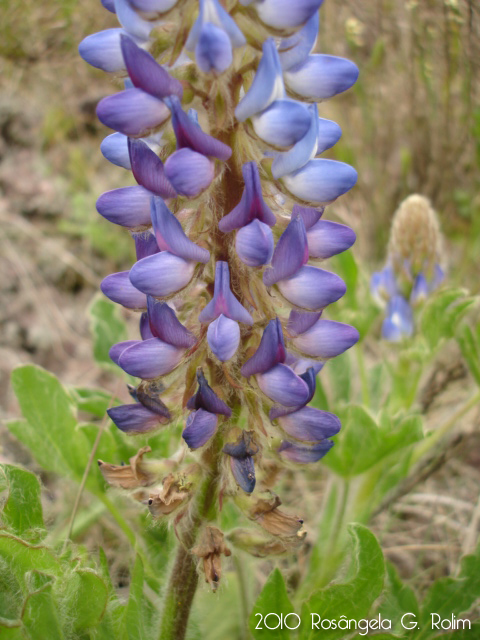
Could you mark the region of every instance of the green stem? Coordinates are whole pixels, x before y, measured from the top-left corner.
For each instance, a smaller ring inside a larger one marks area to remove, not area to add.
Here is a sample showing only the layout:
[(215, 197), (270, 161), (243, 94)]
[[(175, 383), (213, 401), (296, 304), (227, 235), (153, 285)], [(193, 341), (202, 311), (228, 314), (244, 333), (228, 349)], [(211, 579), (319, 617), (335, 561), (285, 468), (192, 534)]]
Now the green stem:
[(238, 579), (241, 604), (241, 612), (242, 616), (241, 620), (242, 636), (242, 640), (249, 640), (251, 637), (248, 627), (248, 622), (250, 611), (247, 583), (243, 564), (236, 554), (233, 557), (234, 563)]
[(325, 552), (323, 555), (323, 561), (321, 575), (322, 583), (326, 584), (337, 567), (338, 559), (338, 555), (342, 545), (344, 524), (349, 499), (350, 487), (350, 478), (339, 478), (341, 489), (341, 494), (331, 529), (330, 529), (327, 542), (325, 546)]

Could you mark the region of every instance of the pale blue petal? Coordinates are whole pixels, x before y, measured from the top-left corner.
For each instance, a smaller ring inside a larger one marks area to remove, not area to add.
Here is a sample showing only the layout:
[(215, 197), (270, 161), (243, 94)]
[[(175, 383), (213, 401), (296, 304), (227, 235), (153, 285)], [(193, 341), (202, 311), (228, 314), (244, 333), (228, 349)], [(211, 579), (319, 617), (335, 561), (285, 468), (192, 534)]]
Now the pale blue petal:
[(269, 226), (256, 219), (249, 224), (237, 231), (235, 243), (235, 248), (238, 256), (243, 263), (251, 267), (258, 267), (270, 263), (273, 254), (274, 246), (273, 234)]
[(221, 314), (217, 319), (210, 323), (207, 333), (207, 340), (211, 349), (218, 359), (223, 362), (227, 361), (234, 356), (238, 348), (240, 341), (240, 329), (237, 322)]
[(272, 103), (268, 108), (256, 115), (252, 116), (252, 124), (256, 133), (264, 142), (275, 147), (284, 148), (288, 148), (304, 137), (310, 126), (311, 118), (306, 106), (299, 102), (287, 99), (288, 100), (278, 100)]
[(213, 72), (218, 74), (222, 73), (228, 69), (232, 63), (233, 58), (232, 47), (229, 37), (224, 30), (211, 23), (205, 23), (202, 27), (195, 50), (195, 58), (199, 69), (205, 73)]
[(335, 274), (316, 267), (308, 266), (303, 266), (296, 275), (286, 280), (282, 280), (277, 283), (279, 290), (286, 299), (293, 304), (301, 308), (311, 311), (317, 311), (336, 301), (343, 296), (346, 290), (345, 284), (341, 278)]
[(355, 328), (349, 325), (320, 318), (310, 329), (293, 339), (292, 343), (298, 350), (308, 355), (316, 357), (329, 358), (337, 356), (353, 346), (359, 340), (359, 333)]
[(302, 28), (291, 36), (282, 40), (278, 48), (281, 64), (284, 71), (296, 65), (301, 64), (312, 51), (314, 49), (317, 38), (319, 27), (319, 13), (315, 12)]
[(310, 125), (303, 138), (298, 141), (289, 151), (277, 154), (273, 162), (271, 167), (274, 178), (278, 179), (303, 167), (317, 154), (319, 121), (317, 108), (316, 104), (309, 107), (310, 115)]
[(206, 189), (211, 183), (214, 177), (214, 164), (209, 158), (188, 148), (183, 148), (176, 151), (168, 157), (165, 163), (165, 172), (168, 178), (178, 193), (188, 197), (196, 197)]
[(149, 295), (156, 297), (163, 297), (177, 292), (184, 288), (192, 279), (196, 263), (192, 261), (187, 261), (166, 251), (163, 251), (154, 255), (146, 257), (134, 264), (130, 272), (130, 279), (133, 285), (138, 289)]
[(116, 132), (109, 135), (101, 141), (100, 149), (105, 158), (114, 165), (127, 169), (131, 169), (130, 158), (128, 148), (128, 137), (120, 133)]
[(287, 365), (282, 364), (278, 364), (265, 373), (256, 373), (256, 378), (258, 385), (264, 394), (272, 400), (279, 403), (287, 407), (303, 406), (308, 400), (310, 393), (307, 383), (300, 377), (293, 372)]
[(314, 102), (318, 102), (332, 97), (348, 89), (356, 82), (359, 72), (357, 66), (348, 59), (324, 54), (313, 54), (308, 56), (303, 63), (292, 68), (285, 72), (284, 77), (287, 88), (300, 97)]
[(357, 172), (350, 165), (330, 159), (314, 158), (298, 171), (283, 177), (283, 183), (291, 194), (304, 201), (319, 204), (327, 204), (332, 202), (341, 195), (347, 192), (357, 183)]
[(90, 35), (83, 39), (79, 45), (78, 50), (81, 57), (92, 66), (107, 72), (118, 72), (125, 69), (125, 65), (120, 45), (120, 34), (126, 34), (125, 30), (118, 28), (112, 28), (96, 33)]

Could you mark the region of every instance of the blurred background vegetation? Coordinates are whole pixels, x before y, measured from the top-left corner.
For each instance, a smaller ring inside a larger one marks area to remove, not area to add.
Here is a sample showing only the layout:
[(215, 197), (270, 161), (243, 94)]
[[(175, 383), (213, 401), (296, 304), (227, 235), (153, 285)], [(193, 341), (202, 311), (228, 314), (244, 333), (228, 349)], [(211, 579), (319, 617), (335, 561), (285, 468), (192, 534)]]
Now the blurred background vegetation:
[[(102, 219), (95, 211), (95, 200), (102, 191), (132, 183), (130, 175), (105, 161), (98, 147), (108, 132), (96, 119), (95, 106), (103, 96), (118, 89), (118, 82), (84, 63), (77, 54), (77, 45), (85, 35), (117, 24), (114, 16), (103, 9), (99, 0), (0, 0), (0, 247), (0, 418), (19, 415), (9, 381), (13, 366), (34, 361), (55, 373), (65, 383), (80, 388), (97, 385), (109, 392), (127, 398), (115, 374), (94, 364), (88, 309), (104, 275), (130, 267), (134, 257), (129, 234)], [(349, 57), (361, 68), (360, 78), (354, 89), (320, 106), (320, 115), (340, 122), (344, 136), (329, 154), (358, 168), (359, 185), (328, 210), (353, 227), (359, 237), (353, 252), (364, 284), (385, 258), (390, 222), (394, 210), (407, 195), (416, 191), (429, 197), (438, 213), (445, 240), (445, 260), (449, 282), (478, 293), (478, 256), (480, 252), (480, 4), (473, 0), (324, 0), (318, 51)], [(421, 570), (420, 584), (427, 584), (454, 565), (461, 550), (456, 536), (467, 526), (479, 486), (477, 440), (457, 452), (444, 473), (428, 479), (434, 485), (420, 485), (425, 496), (436, 492), (451, 497), (438, 508), (451, 507), (461, 530), (445, 523), (453, 512), (440, 512), (425, 526), (409, 519), (425, 509), (421, 501), (403, 506), (393, 519), (391, 512), (381, 514), (375, 524), (392, 557), (401, 557), (406, 574)], [(79, 518), (75, 530), (76, 540), (111, 550), (109, 562), (117, 589), (129, 583), (130, 544), (97, 506)], [(65, 533), (76, 484), (53, 481), (6, 430), (1, 430), (0, 462), (20, 462), (37, 472), (48, 489), (47, 521), (56, 523), (55, 537)], [(316, 516), (325, 477), (287, 475), (288, 505), (303, 500), (307, 516)], [(336, 402), (348, 401), (347, 385), (360, 385), (341, 358), (329, 370)], [(442, 384), (442, 367), (436, 367), (425, 382), (421, 411), (430, 410), (429, 389)], [(421, 557), (398, 551), (408, 541), (432, 536), (432, 543)], [(338, 318), (349, 321), (345, 315), (359, 299), (351, 291), (338, 307)], [(466, 373), (460, 362), (456, 386), (449, 391), (453, 398), (461, 397)], [(150, 527), (146, 542), (153, 547), (171, 534)], [(430, 424), (451, 407), (449, 400), (433, 408)], [(350, 265), (348, 256), (338, 263), (339, 272), (347, 279)], [(372, 360), (379, 357), (378, 342), (370, 344), (366, 355)], [(456, 350), (447, 353), (446, 361), (457, 364)], [(236, 598), (236, 578), (231, 577), (231, 598)], [(100, 418), (106, 398), (99, 398)], [(125, 319), (133, 329), (135, 322), (125, 314)]]

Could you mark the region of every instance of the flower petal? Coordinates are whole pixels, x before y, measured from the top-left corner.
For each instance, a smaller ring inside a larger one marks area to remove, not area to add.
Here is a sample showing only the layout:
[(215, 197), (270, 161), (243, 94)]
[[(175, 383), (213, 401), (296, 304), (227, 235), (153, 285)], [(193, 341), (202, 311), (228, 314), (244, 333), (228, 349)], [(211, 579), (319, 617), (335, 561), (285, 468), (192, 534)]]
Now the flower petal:
[(226, 233), (245, 226), (255, 219), (257, 219), (269, 226), (274, 226), (276, 222), (276, 217), (265, 203), (263, 199), (260, 178), (257, 166), (254, 162), (248, 162), (243, 165), (242, 169), (245, 185), (241, 200), (232, 211), (222, 218), (219, 223), (219, 228), (222, 232)]
[(158, 338), (164, 342), (179, 348), (191, 348), (196, 342), (195, 336), (180, 323), (176, 316), (175, 312), (171, 309), (167, 303), (156, 301), (152, 296), (147, 296), (147, 305), (150, 328), (153, 336)]
[(233, 59), (232, 47), (231, 42), (226, 32), (219, 27), (209, 22), (202, 25), (202, 26), (195, 49), (195, 58), (199, 69), (205, 73), (214, 72), (220, 74), (230, 67)]
[(151, 219), (155, 235), (158, 245), (162, 251), (166, 251), (187, 261), (192, 261), (206, 263), (209, 261), (210, 257), (209, 251), (200, 247), (191, 241), (186, 235), (179, 221), (170, 211), (161, 197), (154, 197), (151, 201)]
[(143, 258), (148, 256), (153, 255), (159, 252), (159, 248), (155, 237), (150, 230), (145, 232), (135, 232), (131, 234), (134, 240), (137, 260), (141, 260)]
[(89, 35), (80, 42), (78, 49), (80, 55), (89, 65), (107, 72), (117, 72), (125, 69), (125, 65), (120, 45), (120, 38), (123, 33), (124, 37), (128, 37), (123, 29), (119, 28), (113, 28)]
[(257, 373), (256, 378), (258, 385), (264, 394), (272, 400), (279, 403), (287, 407), (292, 407), (303, 406), (308, 400), (310, 394), (310, 390), (306, 382), (292, 371), (287, 365), (282, 364), (278, 364), (264, 373)]
[(276, 100), (281, 100), (286, 96), (284, 85), (281, 65), (277, 50), (273, 39), (269, 38), (263, 43), (263, 55), (260, 61), (251, 86), (245, 95), (238, 104), (235, 110), (235, 115), (238, 120), (242, 122), (264, 110)]
[(405, 338), (411, 336), (413, 333), (414, 326), (412, 309), (406, 299), (402, 296), (397, 294), (388, 301), (386, 318), (384, 320), (382, 326), (382, 336), (387, 340), (395, 342), (399, 342)]
[(314, 49), (319, 29), (319, 14), (316, 10), (304, 25), (304, 26), (291, 36), (287, 38), (282, 39), (278, 47), (279, 55), (283, 71), (287, 70), (294, 66), (302, 63), (311, 52)]
[(137, 340), (129, 340), (127, 341), (123, 341), (115, 344), (110, 348), (109, 352), (109, 356), (114, 363), (118, 365), (118, 361), (123, 352), (128, 348), (140, 342)]
[(345, 284), (341, 278), (335, 274), (316, 267), (308, 266), (304, 266), (292, 277), (286, 280), (282, 280), (277, 283), (279, 290), (286, 299), (293, 304), (301, 308), (311, 311), (317, 311), (334, 302), (340, 298), (345, 294), (346, 288)]
[(151, 32), (155, 25), (155, 23), (144, 20), (141, 17), (130, 4), (129, 0), (114, 0), (115, 11), (119, 22), (128, 33), (140, 40), (147, 41), (149, 38)]
[(309, 105), (310, 117), (310, 125), (304, 136), (288, 151), (279, 153), (274, 158), (271, 169), (273, 177), (278, 179), (303, 167), (317, 154), (319, 135), (319, 121), (317, 107), (316, 105)]
[(156, 338), (140, 341), (126, 349), (122, 352), (118, 360), (118, 365), (125, 371), (131, 375), (145, 379), (151, 379), (171, 372), (180, 362), (184, 353), (184, 349), (179, 349)]
[(315, 325), (321, 316), (323, 312), (301, 312), (293, 309), (290, 313), (289, 319), (287, 325), (287, 330), (291, 337), (295, 337), (305, 332)]
[(312, 15), (317, 12), (324, 0), (296, 0), (293, 2), (290, 0), (257, 0), (255, 7), (262, 22), (271, 27), (278, 29), (297, 27), (307, 22)]
[(139, 330), (142, 340), (146, 340), (155, 337), (151, 330), (150, 325), (148, 314), (147, 312), (142, 312), (139, 323)]
[(186, 427), (183, 432), (182, 436), (189, 448), (193, 450), (205, 445), (216, 432), (218, 424), (218, 416), (202, 409), (198, 410), (193, 412), (188, 417), (186, 423)]
[(177, 79), (172, 77), (148, 52), (137, 46), (133, 40), (125, 36), (120, 37), (122, 53), (129, 76), (134, 86), (159, 99), (172, 95), (176, 95), (181, 99), (183, 95), (183, 89), (181, 83)]
[(222, 161), (226, 161), (230, 158), (232, 151), (230, 147), (202, 131), (199, 125), (193, 122), (183, 110), (177, 96), (171, 96), (167, 101), (172, 113), (172, 122), (177, 142), (177, 148), (180, 149), (186, 147), (204, 155), (215, 157)]
[(292, 219), (283, 233), (280, 237), (275, 248), (272, 259), (272, 267), (267, 269), (263, 275), (263, 281), (266, 286), (270, 286), (281, 280), (291, 277), (297, 273), (308, 260), (308, 253), (307, 238), (304, 224), (302, 218), (299, 216)]
[(205, 323), (209, 323), (217, 318), (222, 314), (232, 320), (249, 325), (253, 324), (253, 320), (251, 316), (236, 298), (231, 291), (230, 286), (230, 276), (228, 263), (223, 261), (218, 261), (216, 265), (214, 289), (214, 295), (212, 299), (201, 312), (198, 317), (200, 322)]
[(201, 369), (197, 370), (197, 379), (199, 386), (197, 391), (187, 402), (187, 408), (193, 410), (203, 409), (211, 413), (223, 415), (228, 418), (232, 415), (232, 411), (215, 393), (208, 383)]
[(177, 195), (174, 188), (166, 176), (163, 164), (159, 157), (153, 152), (145, 142), (139, 139), (128, 138), (128, 146), (131, 168), (133, 174), (137, 182), (146, 189), (156, 194), (165, 198), (172, 198)]
[(353, 346), (359, 340), (359, 333), (355, 328), (347, 324), (326, 320), (322, 318), (315, 323), (312, 327), (297, 337), (293, 339), (293, 345), (299, 350), (308, 355), (316, 357), (329, 358), (337, 356)]
[(384, 302), (397, 294), (397, 288), (395, 276), (392, 267), (387, 265), (383, 270), (373, 273), (371, 278), (370, 287), (372, 295), (377, 302), (382, 306), (386, 303)]
[(252, 116), (252, 124), (255, 132), (261, 140), (275, 147), (288, 148), (304, 137), (310, 126), (310, 115), (305, 105), (297, 101), (286, 99), (282, 99), (274, 102), (264, 110), (257, 114)]
[(214, 177), (214, 164), (209, 158), (188, 148), (183, 148), (176, 151), (167, 158), (165, 165), (165, 171), (168, 178), (179, 194), (189, 197), (196, 197), (206, 189), (211, 183)]
[(292, 217), (301, 216), (304, 222), (307, 233), (311, 227), (321, 218), (324, 212), (325, 207), (315, 208), (302, 206), (298, 204), (294, 204), (292, 211)]
[(101, 142), (100, 149), (105, 158), (113, 164), (126, 169), (131, 169), (130, 158), (128, 148), (128, 137), (120, 133), (116, 132), (109, 135)]
[(151, 225), (150, 200), (153, 194), (140, 186), (129, 186), (108, 191), (101, 195), (96, 202), (96, 206), (98, 213), (111, 222), (115, 224), (130, 228)]
[(341, 127), (335, 122), (327, 119), (319, 118), (318, 121), (318, 131), (316, 155), (320, 154), (334, 146), (340, 139), (342, 135)]
[(279, 417), (278, 421), (283, 430), (290, 436), (298, 440), (309, 442), (318, 442), (335, 435), (339, 432), (341, 425), (340, 421), (337, 416), (329, 412), (306, 406), (298, 411)]
[(322, 442), (312, 445), (305, 444), (301, 445), (295, 444), (288, 441), (283, 441), (278, 450), (281, 457), (291, 462), (305, 464), (316, 462), (325, 456), (335, 443), (329, 440), (323, 440)]
[(133, 6), (142, 11), (149, 12), (155, 12), (164, 13), (168, 11), (172, 8), (177, 4), (178, 0), (128, 0)]
[(327, 259), (350, 248), (354, 243), (356, 239), (356, 234), (351, 228), (345, 225), (326, 220), (320, 220), (307, 231), (307, 238), (309, 255), (314, 258)]
[(267, 372), (276, 365), (285, 361), (286, 355), (283, 333), (281, 324), (278, 318), (274, 318), (268, 324), (264, 331), (259, 345), (254, 355), (247, 360), (241, 368), (241, 372), (243, 376), (248, 377), (255, 374)]
[(301, 168), (293, 173), (283, 177), (284, 185), (293, 195), (307, 202), (322, 204), (330, 203), (353, 187), (357, 180), (357, 172), (350, 165), (333, 160), (321, 158), (314, 158)]
[(200, 8), (199, 15), (190, 32), (184, 47), (190, 51), (194, 50), (199, 40), (202, 28), (206, 23), (210, 23), (220, 28), (225, 31), (234, 47), (238, 47), (245, 44), (245, 38), (233, 19), (221, 5), (217, 0), (200, 0)]
[(132, 285), (129, 278), (129, 270), (123, 272), (115, 273), (108, 276), (101, 282), (100, 287), (104, 295), (112, 301), (122, 305), (127, 308), (135, 310), (145, 309), (147, 305), (147, 300), (146, 296)]
[(223, 362), (228, 361), (236, 352), (240, 342), (240, 329), (238, 323), (222, 314), (209, 325), (207, 333), (207, 340), (211, 349), (218, 359)]
[(351, 60), (335, 56), (323, 54), (312, 54), (307, 57), (304, 62), (287, 70), (284, 76), (287, 87), (297, 95), (305, 99), (317, 102), (327, 99), (350, 88), (356, 82), (359, 72), (358, 68)]
[(238, 256), (243, 263), (251, 267), (258, 267), (270, 263), (273, 254), (274, 246), (273, 234), (269, 226), (256, 219), (236, 232), (235, 248)]
[(230, 462), (232, 473), (237, 483), (243, 491), (250, 494), (254, 490), (256, 482), (254, 462), (253, 457), (249, 456), (240, 459), (233, 457), (230, 458)]
[(165, 122), (169, 117), (170, 113), (165, 103), (140, 89), (130, 88), (104, 98), (97, 104), (97, 116), (104, 125), (129, 136), (138, 136), (143, 135)]
[(132, 435), (149, 433), (157, 429), (163, 424), (169, 421), (158, 414), (151, 411), (142, 405), (138, 404), (123, 405), (114, 407), (107, 409), (107, 414), (117, 427), (128, 435)]
[(185, 260), (167, 251), (163, 251), (154, 255), (146, 257), (134, 264), (130, 271), (130, 279), (133, 285), (142, 292), (155, 297), (163, 297), (179, 291), (185, 287), (191, 280), (195, 269), (195, 262)]

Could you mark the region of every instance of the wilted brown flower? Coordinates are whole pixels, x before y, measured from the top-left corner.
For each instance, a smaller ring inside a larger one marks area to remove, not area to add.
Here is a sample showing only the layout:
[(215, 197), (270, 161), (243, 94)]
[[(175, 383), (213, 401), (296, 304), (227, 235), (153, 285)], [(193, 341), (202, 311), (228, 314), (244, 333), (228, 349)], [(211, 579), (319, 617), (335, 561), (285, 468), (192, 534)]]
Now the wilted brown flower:
[(302, 530), (303, 520), (296, 516), (292, 516), (278, 509), (278, 507), (281, 503), (279, 497), (269, 491), (267, 497), (262, 499), (257, 500), (253, 507), (249, 510), (249, 517), (274, 536), (287, 537), (295, 536), (301, 540), (306, 536), (306, 531)]
[(115, 465), (103, 462), (102, 460), (98, 460), (98, 464), (101, 472), (105, 479), (111, 486), (118, 487), (125, 489), (132, 489), (153, 484), (156, 480), (156, 475), (152, 472), (148, 470), (148, 464), (143, 461), (143, 457), (146, 453), (150, 453), (151, 449), (148, 445), (140, 449), (129, 461), (129, 465)]
[(302, 543), (303, 537), (293, 536), (289, 536), (288, 538), (274, 537), (265, 533), (245, 528), (238, 528), (231, 531), (227, 536), (228, 541), (238, 548), (251, 554), (256, 557), (265, 557), (284, 554), (285, 553), (294, 551)]
[(148, 505), (151, 514), (155, 517), (159, 517), (170, 514), (183, 504), (189, 500), (190, 496), (190, 482), (186, 481), (186, 474), (180, 474), (176, 476), (170, 472), (164, 479), (162, 489), (158, 492), (149, 494)]
[(203, 560), (203, 568), (206, 580), (211, 586), (214, 591), (217, 589), (221, 574), (221, 557), (222, 552), (227, 557), (231, 555), (231, 551), (226, 546), (224, 540), (224, 534), (216, 527), (206, 526), (201, 535), (199, 543), (192, 550), (192, 554)]

